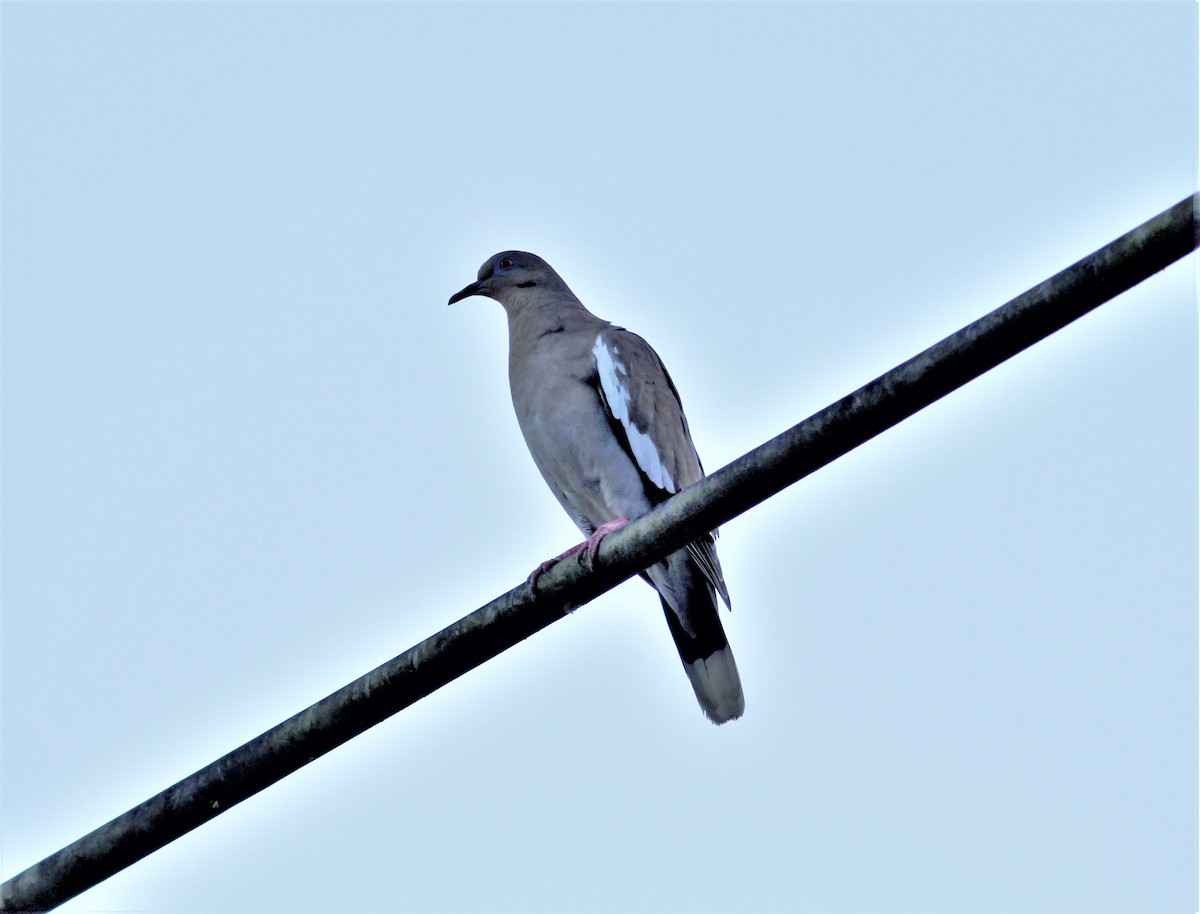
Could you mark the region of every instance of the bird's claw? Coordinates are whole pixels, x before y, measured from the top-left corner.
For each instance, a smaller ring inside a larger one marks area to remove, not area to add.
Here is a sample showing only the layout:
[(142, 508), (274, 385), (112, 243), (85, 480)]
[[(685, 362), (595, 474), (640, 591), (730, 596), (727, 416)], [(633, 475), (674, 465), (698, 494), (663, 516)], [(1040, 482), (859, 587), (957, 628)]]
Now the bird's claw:
[(628, 525), (630, 521), (625, 518), (618, 518), (600, 525), (596, 530), (580, 548), (586, 547), (589, 568), (593, 565), (601, 542), (605, 536)]
[(585, 542), (575, 545), (558, 556), (541, 562), (528, 576), (527, 582), (535, 597), (537, 592), (536, 587), (537, 581), (544, 573), (564, 559), (582, 553), (586, 561), (586, 567), (593, 567), (601, 542), (606, 535), (627, 525), (630, 520), (623, 518), (619, 518), (603, 524), (592, 533)]

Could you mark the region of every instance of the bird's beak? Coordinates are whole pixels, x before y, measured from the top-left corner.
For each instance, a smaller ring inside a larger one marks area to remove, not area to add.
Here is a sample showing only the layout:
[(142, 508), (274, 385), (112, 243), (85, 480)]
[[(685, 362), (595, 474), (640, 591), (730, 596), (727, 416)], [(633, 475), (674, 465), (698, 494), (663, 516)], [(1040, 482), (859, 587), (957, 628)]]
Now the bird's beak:
[(467, 286), (450, 297), (447, 305), (451, 305), (461, 300), (472, 296), (486, 294), (483, 290), (481, 282), (475, 282)]

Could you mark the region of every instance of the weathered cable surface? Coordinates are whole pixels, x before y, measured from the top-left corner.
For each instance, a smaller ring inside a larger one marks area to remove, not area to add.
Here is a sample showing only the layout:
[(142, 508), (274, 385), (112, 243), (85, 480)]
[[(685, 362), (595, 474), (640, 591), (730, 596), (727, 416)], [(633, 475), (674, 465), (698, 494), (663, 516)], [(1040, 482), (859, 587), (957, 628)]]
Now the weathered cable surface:
[(514, 645), (710, 529), (728, 521), (1200, 247), (1196, 211), (1200, 196), (1195, 194), (699, 482), (602, 542), (598, 566), (589, 572), (573, 561), (562, 562), (540, 578), (536, 596), (523, 584), (7, 881), (0, 889), (3, 912), (49, 910), (93, 886)]

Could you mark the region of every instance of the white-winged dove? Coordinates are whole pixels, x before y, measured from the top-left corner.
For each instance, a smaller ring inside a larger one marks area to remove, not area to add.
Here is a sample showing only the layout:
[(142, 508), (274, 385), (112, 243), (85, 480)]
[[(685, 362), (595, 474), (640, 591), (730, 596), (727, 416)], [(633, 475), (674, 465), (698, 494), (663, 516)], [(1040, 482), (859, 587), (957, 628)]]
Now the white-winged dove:
[[(659, 357), (642, 338), (591, 314), (547, 262), (527, 252), (507, 251), (492, 256), (479, 270), (478, 279), (451, 297), (450, 304), (475, 294), (492, 298), (504, 306), (509, 326), (509, 381), (517, 419), (533, 459), (552, 492), (589, 541), (584, 546), (593, 558), (600, 537), (704, 477), (677, 391)], [(697, 698), (707, 717), (718, 725), (742, 715), (745, 701), (736, 665), (719, 617), (715, 594), (730, 604), (715, 548), (713, 533), (668, 556), (642, 575), (660, 594), (667, 622)], [(535, 570), (532, 580), (556, 559)]]

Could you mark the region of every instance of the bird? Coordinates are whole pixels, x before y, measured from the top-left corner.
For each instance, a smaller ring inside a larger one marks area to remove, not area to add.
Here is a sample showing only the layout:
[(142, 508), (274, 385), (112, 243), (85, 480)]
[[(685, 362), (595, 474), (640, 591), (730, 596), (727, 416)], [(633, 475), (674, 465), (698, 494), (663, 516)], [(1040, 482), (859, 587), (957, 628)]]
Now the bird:
[[(601, 538), (705, 477), (676, 387), (657, 353), (639, 336), (592, 314), (546, 261), (528, 252), (512, 250), (494, 254), (479, 269), (477, 279), (450, 297), (448, 305), (476, 295), (491, 298), (503, 306), (508, 323), (510, 392), (518, 423), (532, 457), (545, 482), (588, 541), (539, 566), (529, 578), (532, 585), (541, 572), (568, 555), (585, 550), (593, 560)], [(641, 576), (657, 591), (669, 629), (698, 702), (707, 718), (718, 725), (742, 716), (745, 704), (740, 676), (719, 615), (716, 595), (730, 608), (729, 594), (716, 551), (715, 530), (648, 568)]]

